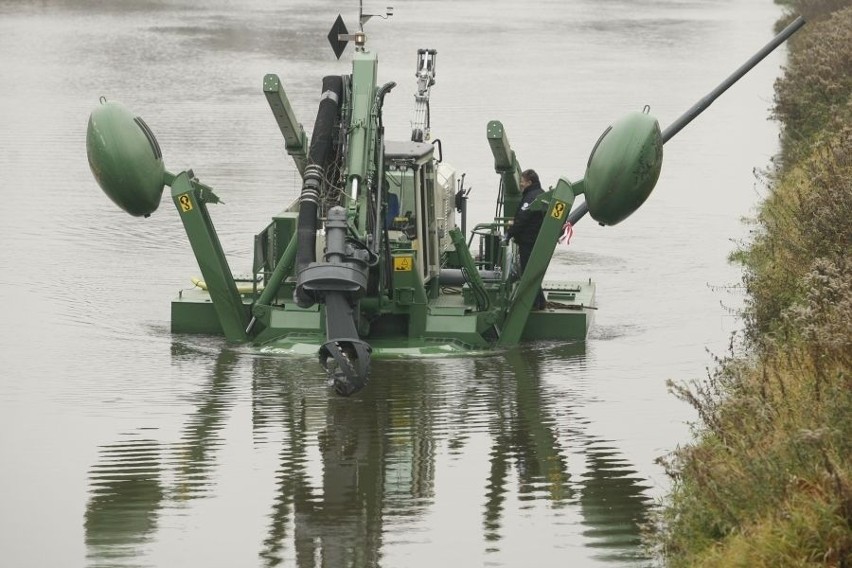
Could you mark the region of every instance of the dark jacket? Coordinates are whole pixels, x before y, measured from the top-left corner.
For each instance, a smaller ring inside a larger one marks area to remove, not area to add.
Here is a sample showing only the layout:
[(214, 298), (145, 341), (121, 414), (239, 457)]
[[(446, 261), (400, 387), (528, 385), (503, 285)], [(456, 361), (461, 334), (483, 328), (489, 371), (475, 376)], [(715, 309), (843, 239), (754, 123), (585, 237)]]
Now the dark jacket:
[(534, 211), (530, 209), (532, 202), (538, 197), (544, 193), (544, 191), (539, 184), (532, 184), (524, 191), (512, 224), (507, 228), (507, 233), (519, 245), (532, 245), (536, 239), (544, 218), (545, 210)]

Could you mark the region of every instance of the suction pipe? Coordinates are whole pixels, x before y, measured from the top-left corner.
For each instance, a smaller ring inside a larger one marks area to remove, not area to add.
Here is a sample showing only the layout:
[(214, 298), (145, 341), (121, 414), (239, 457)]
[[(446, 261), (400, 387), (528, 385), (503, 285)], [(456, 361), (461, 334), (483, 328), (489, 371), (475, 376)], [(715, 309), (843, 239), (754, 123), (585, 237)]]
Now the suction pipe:
[[(343, 88), (343, 79), (339, 76), (326, 76), (323, 80), (322, 92), (312, 135), (308, 158), (309, 163), (304, 172), (302, 190), (299, 202), (299, 214), (298, 218), (296, 268), (297, 277), (311, 263), (316, 261), (316, 234), (322, 185), (325, 171), (331, 158), (334, 126), (338, 123), (339, 109)], [(300, 307), (307, 308), (315, 303), (315, 299), (304, 292), (301, 287), (297, 286), (295, 300)]]

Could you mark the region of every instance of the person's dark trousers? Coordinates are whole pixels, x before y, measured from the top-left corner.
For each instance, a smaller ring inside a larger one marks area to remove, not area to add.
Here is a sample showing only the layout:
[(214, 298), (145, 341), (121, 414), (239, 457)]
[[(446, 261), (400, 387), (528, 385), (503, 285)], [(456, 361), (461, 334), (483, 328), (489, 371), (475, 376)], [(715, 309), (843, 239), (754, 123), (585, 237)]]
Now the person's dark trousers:
[[(534, 243), (530, 244), (519, 244), (518, 246), (520, 258), (521, 273), (523, 274), (526, 268), (527, 263), (531, 255)], [(545, 297), (541, 288), (539, 288), (538, 292), (533, 305), (533, 309), (537, 310), (541, 310), (545, 309), (546, 303)]]

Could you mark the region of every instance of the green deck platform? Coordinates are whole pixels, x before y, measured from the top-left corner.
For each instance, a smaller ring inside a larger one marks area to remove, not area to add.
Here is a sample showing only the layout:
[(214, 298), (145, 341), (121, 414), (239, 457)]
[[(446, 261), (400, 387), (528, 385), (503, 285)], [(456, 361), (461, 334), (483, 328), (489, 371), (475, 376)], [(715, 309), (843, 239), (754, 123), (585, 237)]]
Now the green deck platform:
[[(372, 338), (368, 336), (363, 338), (371, 344), (377, 356), (418, 356), (445, 355), (482, 350), (482, 345), (464, 339), (477, 333), (477, 313), (465, 302), (463, 294), (446, 293), (429, 302), (425, 332), (422, 337)], [(523, 341), (539, 340), (580, 341), (585, 339), (594, 317), (595, 305), (595, 285), (589, 281), (581, 282), (544, 282), (543, 287), (549, 306), (544, 310), (531, 312), (522, 337)], [(304, 310), (289, 301), (272, 309), (269, 320), (269, 328), (260, 334), (254, 343), (294, 353), (315, 353), (318, 345), (324, 342), (324, 315), (320, 305)], [(189, 290), (182, 290), (171, 304), (171, 329), (173, 333), (222, 335), (223, 331), (208, 293), (197, 287)], [(250, 313), (253, 294), (242, 294), (246, 315)]]

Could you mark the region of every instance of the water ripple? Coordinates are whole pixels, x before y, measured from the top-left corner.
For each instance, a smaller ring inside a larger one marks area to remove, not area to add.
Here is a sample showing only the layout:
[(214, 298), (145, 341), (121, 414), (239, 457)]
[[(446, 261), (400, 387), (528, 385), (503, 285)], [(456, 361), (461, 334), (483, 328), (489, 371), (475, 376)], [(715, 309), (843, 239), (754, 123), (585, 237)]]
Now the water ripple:
[(100, 460), (89, 472), (90, 489), (84, 524), (88, 558), (93, 566), (108, 565), (135, 566), (136, 551), (153, 538), (158, 526), (158, 517), (164, 496), (161, 456), (162, 448), (158, 442), (132, 434), (121, 441), (100, 447)]

